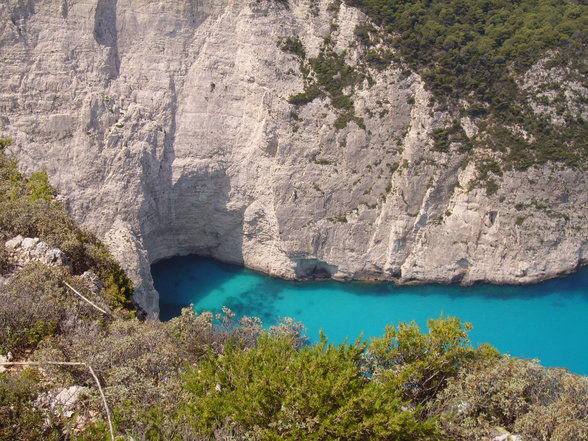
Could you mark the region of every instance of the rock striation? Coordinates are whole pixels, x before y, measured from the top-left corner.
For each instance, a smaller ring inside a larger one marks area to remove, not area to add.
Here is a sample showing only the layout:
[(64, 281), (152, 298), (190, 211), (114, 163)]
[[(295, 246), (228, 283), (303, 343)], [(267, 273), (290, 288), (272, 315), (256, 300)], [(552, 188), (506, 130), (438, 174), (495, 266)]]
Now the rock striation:
[[(16, 141), (10, 148), (26, 170), (46, 168), (52, 184), (58, 187), (75, 218), (106, 241), (136, 284), (137, 302), (155, 316), (159, 303), (150, 274), (150, 263), (178, 254), (199, 253), (285, 278), (328, 277), (339, 279), (391, 280), (401, 282), (478, 283), (530, 283), (573, 271), (586, 262), (588, 188), (584, 172), (552, 163), (522, 171), (505, 171), (494, 194), (474, 185), (477, 170), (457, 149), (449, 154), (432, 150), (431, 130), (447, 125), (451, 115), (434, 109), (420, 76), (401, 65), (374, 71), (353, 92), (357, 120), (336, 128), (337, 111), (326, 97), (296, 108), (287, 99), (305, 88), (297, 57), (280, 49), (279, 40), (297, 35), (309, 56), (316, 56), (327, 35), (352, 67), (358, 61), (354, 30), (365, 18), (358, 10), (344, 5), (332, 9), (330, 1), (152, 0), (6, 0), (0, 6), (0, 132)], [(474, 133), (477, 127), (464, 117), (462, 127)]]

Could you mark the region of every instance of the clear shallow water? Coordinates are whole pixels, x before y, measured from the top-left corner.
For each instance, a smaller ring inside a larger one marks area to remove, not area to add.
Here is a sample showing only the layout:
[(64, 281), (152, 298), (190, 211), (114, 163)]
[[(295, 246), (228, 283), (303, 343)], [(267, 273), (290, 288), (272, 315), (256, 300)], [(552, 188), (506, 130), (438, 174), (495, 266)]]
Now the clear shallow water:
[(348, 337), (353, 340), (363, 332), (365, 337), (380, 336), (387, 324), (415, 320), (424, 330), (427, 318), (436, 318), (443, 314), (457, 317), (473, 323), (474, 329), (470, 335), (475, 344), (489, 342), (503, 352), (526, 358), (538, 358), (546, 366), (568, 367), (574, 373), (588, 375), (588, 268), (568, 277), (529, 286), (500, 286), (484, 285), (469, 287), (430, 285), (403, 287), (390, 284), (342, 283), (333, 281), (293, 282), (273, 278), (236, 266), (224, 264), (197, 255), (174, 258), (154, 264), (152, 270), (156, 288), (160, 294), (161, 319), (166, 320), (180, 314), (181, 308), (193, 303), (198, 312), (206, 310), (217, 312), (226, 305), (238, 315), (259, 316), (267, 326), (274, 324), (281, 318), (288, 316), (304, 323), (311, 341), (317, 341), (319, 329), (323, 329), (332, 342), (339, 342)]

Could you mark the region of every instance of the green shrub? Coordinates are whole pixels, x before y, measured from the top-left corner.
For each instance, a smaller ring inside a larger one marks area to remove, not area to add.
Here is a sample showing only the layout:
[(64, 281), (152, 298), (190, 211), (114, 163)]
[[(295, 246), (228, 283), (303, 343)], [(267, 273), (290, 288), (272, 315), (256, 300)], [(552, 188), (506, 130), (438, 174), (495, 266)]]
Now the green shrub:
[(11, 352), (18, 354), (35, 347), (45, 336), (52, 335), (57, 332), (59, 324), (65, 319), (67, 308), (62, 300), (64, 291), (61, 285), (61, 280), (66, 274), (63, 270), (51, 268), (38, 264), (33, 264), (24, 268), (6, 286), (0, 287), (0, 352), (4, 353)]
[(1, 151), (6, 147), (11, 145), (13, 141), (12, 140), (11, 138), (1, 137), (0, 138), (0, 151)]
[(205, 434), (210, 434), (227, 424), (253, 439), (327, 440), (331, 439), (354, 440), (401, 440), (438, 439), (434, 422), (430, 420), (418, 421), (418, 411), (402, 410), (403, 404), (396, 391), (387, 384), (369, 381), (357, 367), (361, 363), (364, 344), (332, 346), (324, 338), (321, 344), (295, 350), (290, 338), (262, 335), (256, 347), (245, 351), (232, 344), (227, 345), (221, 357), (211, 353), (194, 369), (190, 369), (185, 376), (185, 384), (190, 396), (188, 411), (193, 418), (195, 427)]
[(7, 273), (11, 268), (10, 258), (8, 251), (5, 246), (4, 242), (0, 242), (0, 276), (1, 276)]
[(384, 337), (372, 339), (368, 349), (367, 359), (369, 362), (371, 375), (385, 382), (396, 384), (402, 391), (405, 398), (420, 403), (435, 397), (445, 386), (448, 379), (457, 375), (459, 371), (481, 359), (494, 359), (499, 357), (498, 351), (488, 345), (482, 345), (476, 350), (471, 345), (467, 334), (472, 328), (471, 324), (462, 322), (456, 318), (442, 318), (428, 320), (429, 334), (423, 334), (416, 323), (402, 323), (397, 326), (387, 326)]
[(298, 36), (293, 37), (287, 37), (283, 39), (279, 42), (279, 46), (282, 51), (286, 52), (291, 53), (301, 58), (306, 58), (306, 52), (304, 46), (302, 42)]
[(305, 88), (303, 92), (290, 96), (288, 100), (289, 103), (298, 106), (307, 104), (313, 101), (322, 95), (321, 91), (318, 88), (311, 85), (311, 86)]
[(371, 33), (372, 34), (378, 33), (377, 32), (376, 28), (370, 23), (368, 21), (357, 24), (354, 33), (356, 40), (361, 44), (365, 46), (370, 46), (372, 43)]
[(533, 361), (505, 358), (491, 363), (485, 362), (475, 369), (464, 371), (450, 381), (446, 389), (440, 393), (437, 400), (431, 404), (430, 410), (434, 413), (444, 413), (441, 423), (444, 433), (456, 440), (482, 439), (492, 434), (496, 427), (502, 427), (527, 439), (557, 439), (558, 434), (567, 434), (571, 437), (559, 439), (585, 439), (582, 435), (586, 433), (585, 419), (588, 414), (588, 379), (559, 369), (545, 369)]
[(498, 191), (499, 187), (499, 186), (496, 180), (492, 178), (485, 180), (485, 185), (486, 195), (489, 196), (493, 195)]
[(490, 172), (497, 176), (502, 176), (503, 172), (499, 164), (496, 160), (490, 159), (479, 161), (477, 165), (477, 169), (480, 174), (480, 178), (484, 180), (488, 178)]
[(41, 199), (49, 201), (54, 197), (55, 193), (54, 189), (49, 185), (47, 173), (44, 171), (40, 172), (36, 172), (31, 174), (28, 179), (26, 184), (30, 199), (33, 201)]
[(325, 96), (330, 98), (331, 105), (340, 112), (334, 124), (335, 128), (342, 129), (353, 119), (361, 128), (366, 129), (363, 120), (355, 115), (354, 103), (350, 94), (343, 91), (354, 86), (362, 78), (345, 60), (345, 53), (335, 53), (328, 41), (323, 46), (317, 57), (310, 58), (307, 63), (301, 63), (301, 69), (306, 83), (304, 91), (289, 97), (288, 102), (295, 105), (303, 105), (311, 102), (316, 98)]
[(337, 118), (334, 123), (334, 127), (337, 129), (342, 129), (346, 127), (349, 122), (353, 121), (361, 128), (365, 130), (365, 124), (363, 118), (357, 117), (353, 111), (347, 111), (340, 114)]
[(309, 63), (316, 78), (317, 85), (332, 98), (344, 95), (343, 91), (346, 87), (353, 86), (356, 82), (358, 77), (353, 67), (347, 64), (345, 60), (345, 53), (338, 54), (326, 45), (320, 51), (318, 56), (310, 59)]
[(436, 129), (431, 132), (431, 135), (434, 142), (433, 149), (435, 151), (444, 152), (448, 152), (452, 143), (459, 143), (460, 146), (459, 151), (468, 151), (471, 147), (471, 143), (459, 121), (454, 121), (449, 127)]
[(382, 70), (386, 68), (390, 65), (394, 58), (394, 56), (392, 52), (388, 50), (379, 50), (371, 49), (365, 52), (364, 57), (366, 62), (372, 67), (379, 70)]
[(0, 440), (16, 440), (31, 441), (38, 440), (57, 441), (63, 439), (60, 432), (60, 428), (46, 421), (46, 415), (32, 406), (32, 401), (43, 391), (40, 385), (41, 379), (36, 371), (28, 369), (18, 373), (6, 373), (0, 374)]

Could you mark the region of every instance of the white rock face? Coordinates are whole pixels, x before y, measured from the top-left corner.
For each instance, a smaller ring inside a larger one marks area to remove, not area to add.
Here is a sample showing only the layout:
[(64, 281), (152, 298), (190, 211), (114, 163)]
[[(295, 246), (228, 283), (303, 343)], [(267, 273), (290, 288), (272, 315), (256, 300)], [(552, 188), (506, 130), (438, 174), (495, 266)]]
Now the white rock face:
[(492, 438), (492, 440), (490, 441), (524, 441), (522, 437), (521, 436), (516, 434), (505, 433)]
[(174, 0), (164, 1), (128, 0), (4, 0), (0, 6), (0, 133), (15, 138), (11, 151), (28, 171), (46, 167), (52, 184), (61, 189), (74, 216), (107, 241), (135, 282), (137, 301), (153, 315), (158, 311), (158, 297), (152, 286), (150, 263), (177, 254), (200, 253), (286, 278), (326, 275), (340, 279), (375, 279), (405, 281), (527, 283), (570, 272), (586, 262), (588, 188), (584, 173), (550, 165), (521, 172), (505, 172), (496, 195), (487, 196), (484, 189), (467, 187), (475, 177), (474, 164), (464, 165), (464, 155), (433, 152), (428, 132), (447, 123), (448, 115), (432, 112), (422, 80), (399, 66), (371, 74), (376, 83), (361, 85), (354, 95), (356, 114), (365, 120), (365, 130), (353, 122), (338, 131), (333, 125), (337, 115), (327, 99), (319, 99), (297, 110), (286, 99), (304, 89), (297, 58), (278, 49), (278, 38), (298, 34), (310, 56), (315, 56), (333, 21), (338, 25), (332, 36), (338, 50), (348, 49), (347, 61), (353, 64), (357, 54), (349, 45), (356, 25), (363, 18), (357, 10), (342, 5), (338, 13), (326, 10), (331, 1), (319, 1), (319, 15), (315, 15), (308, 0), (290, 0), (290, 8), (271, 0)]

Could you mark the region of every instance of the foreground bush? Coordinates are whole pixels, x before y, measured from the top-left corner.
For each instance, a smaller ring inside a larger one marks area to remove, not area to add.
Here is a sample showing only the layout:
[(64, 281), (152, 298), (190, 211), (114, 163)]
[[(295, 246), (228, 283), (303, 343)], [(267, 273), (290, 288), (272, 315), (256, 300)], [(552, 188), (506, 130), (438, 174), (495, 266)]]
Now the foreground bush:
[(34, 408), (31, 404), (42, 390), (39, 384), (41, 379), (37, 371), (27, 370), (21, 373), (13, 374), (0, 374), (0, 440), (26, 440), (43, 439), (50, 441), (61, 439), (56, 427), (47, 428), (44, 422), (45, 418), (43, 414)]
[[(500, 428), (524, 435), (526, 441), (584, 439), (587, 415), (587, 379), (561, 370), (545, 369), (534, 362), (501, 357), (485, 347), (474, 349), (467, 343), (467, 325), (454, 318), (433, 320), (428, 334), (420, 332), (414, 324), (400, 324), (372, 343), (330, 345), (325, 338), (318, 344), (301, 346), (295, 333), (280, 327), (272, 332), (251, 325), (250, 319), (230, 324), (230, 312), (216, 324), (212, 314), (197, 315), (187, 308), (181, 316), (166, 323), (146, 322), (120, 317), (109, 320), (68, 318), (57, 334), (44, 336), (31, 357), (35, 360), (83, 361), (91, 364), (98, 374), (113, 412), (116, 433), (126, 440), (329, 440), (490, 440)], [(76, 439), (99, 440), (109, 437), (101, 402), (92, 379), (85, 370), (74, 367), (44, 367), (42, 375), (23, 383), (17, 372), (0, 375), (0, 391), (21, 401), (18, 407), (0, 407), (0, 411), (13, 413), (0, 420), (0, 431), (6, 439), (52, 439), (48, 434), (63, 434), (75, 425)], [(83, 403), (83, 414), (91, 416), (74, 425), (71, 419), (53, 417), (43, 424), (34, 403), (42, 389), (83, 385), (92, 392)]]
[(470, 372), (461, 372), (440, 394), (439, 399), (430, 406), (433, 413), (443, 414), (441, 421), (444, 432), (456, 440), (482, 439), (495, 433), (495, 428), (500, 427), (521, 434), (525, 440), (579, 440), (588, 439), (588, 378), (570, 374), (564, 369), (546, 369), (532, 361), (505, 358), (491, 363), (486, 362)]
[(0, 288), (0, 331), (0, 353), (12, 352), (16, 354), (34, 347), (46, 336), (57, 333), (59, 325), (63, 320), (66, 314), (65, 305), (60, 301), (63, 294), (63, 289), (60, 285), (63, 271), (56, 269), (49, 268), (43, 265), (30, 265), (13, 279), (8, 286)]
[(327, 343), (326, 338), (319, 344), (296, 350), (288, 337), (262, 335), (256, 347), (246, 351), (232, 344), (227, 345), (223, 354), (217, 355), (210, 353), (200, 364), (185, 375), (185, 386), (190, 393), (188, 407), (194, 425), (205, 434), (211, 434), (223, 427), (229, 427), (247, 439), (272, 440), (338, 439), (351, 440), (410, 440), (439, 439), (434, 420), (420, 420), (420, 409), (409, 410), (401, 400), (397, 389), (389, 383), (371, 381), (359, 370), (365, 345), (359, 344), (334, 346)]
[(370, 374), (382, 380), (394, 383), (401, 389), (404, 397), (418, 403), (424, 402), (435, 397), (437, 393), (445, 387), (449, 379), (456, 376), (458, 372), (465, 370), (473, 363), (479, 360), (500, 358), (500, 354), (491, 345), (482, 345), (477, 349), (473, 348), (467, 334), (472, 328), (471, 324), (462, 322), (456, 318), (441, 318), (428, 321), (429, 334), (423, 334), (416, 323), (401, 323), (396, 327), (388, 326), (383, 337), (374, 339), (370, 345), (368, 355)]

